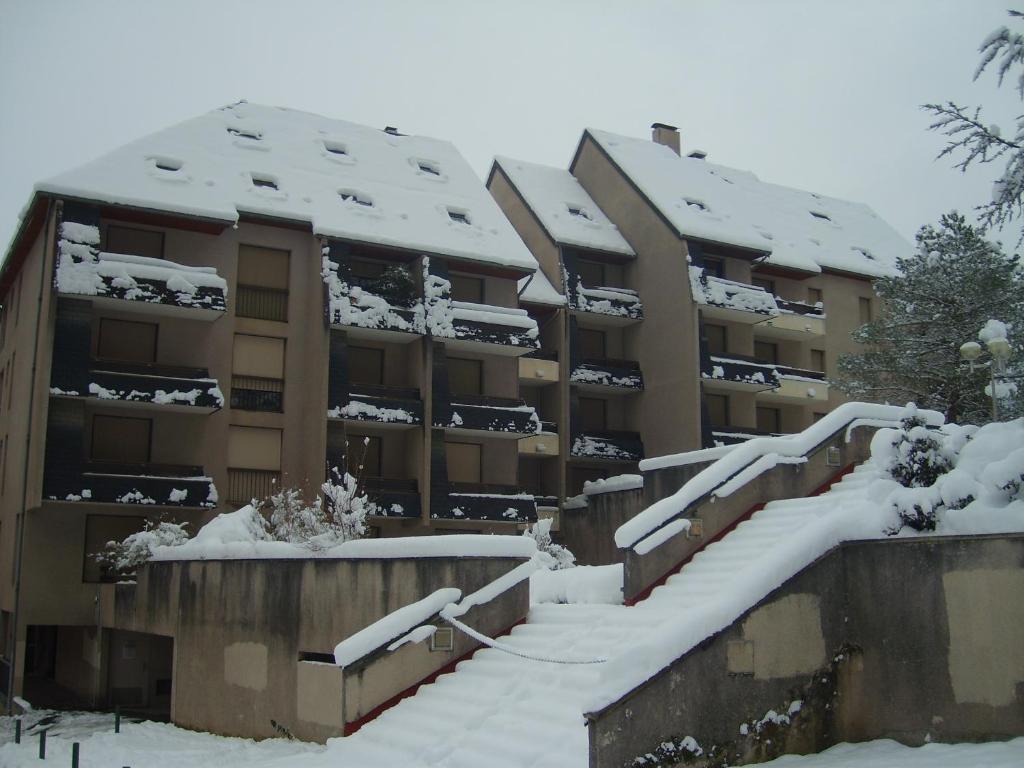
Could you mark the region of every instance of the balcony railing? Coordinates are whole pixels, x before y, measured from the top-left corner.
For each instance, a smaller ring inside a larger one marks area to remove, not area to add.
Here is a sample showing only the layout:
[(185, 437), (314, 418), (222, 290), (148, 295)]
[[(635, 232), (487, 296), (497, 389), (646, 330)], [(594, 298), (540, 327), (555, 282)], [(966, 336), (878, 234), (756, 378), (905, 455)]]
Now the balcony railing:
[(824, 317), (824, 311), (821, 304), (810, 304), (802, 302), (792, 301), (786, 300), (776, 297), (776, 302), (780, 311), (783, 312), (814, 317)]
[(435, 404), (434, 413), (434, 426), (438, 428), (472, 430), (515, 436), (537, 434), (540, 430), (540, 422), (533, 407), (518, 399), (475, 395), (452, 395), (452, 402), (448, 404)]
[(206, 369), (146, 363), (98, 360), (91, 363), (89, 370), (84, 373), (74, 371), (57, 357), (54, 362), (51, 378), (51, 394), (59, 396), (95, 398), (106, 401), (117, 401), (166, 406), (183, 406), (211, 412), (224, 406), (224, 398), (216, 379), (210, 378)]
[(622, 287), (600, 286), (586, 286), (578, 274), (565, 270), (565, 277), (569, 308), (576, 311), (608, 316), (625, 320), (639, 320), (643, 318), (643, 306), (636, 291)]
[(418, 389), (367, 385), (353, 385), (349, 392), (349, 399), (344, 405), (332, 407), (328, 411), (328, 418), (401, 425), (421, 425), (423, 421), (423, 406)]
[(47, 473), (45, 484), (48, 499), (78, 502), (209, 508), (216, 507), (218, 498), (216, 489), (211, 478), (207, 477), (200, 466), (167, 465), (151, 463), (129, 464), (98, 462), (87, 462), (78, 473)]
[(383, 517), (412, 519), (419, 518), (421, 514), (421, 508), (420, 497), (416, 480), (404, 480), (385, 478), (362, 478), (359, 485), (376, 507), (372, 515)]
[(739, 444), (758, 437), (770, 437), (779, 436), (785, 433), (771, 432), (744, 427), (724, 426), (711, 426), (712, 438), (715, 446)]
[(523, 493), (514, 487), (483, 484), (460, 484), (454, 483), (449, 486), (446, 504), (436, 512), (433, 504), (431, 517), (454, 520), (520, 523), (531, 523), (537, 520), (537, 507), (533, 494)]
[(231, 407), (235, 409), (255, 411), (276, 412), (283, 412), (283, 381), (279, 379), (273, 379), (245, 376), (234, 376), (232, 380), (231, 399)]
[(404, 293), (387, 284), (380, 278), (366, 278), (352, 275), (349, 270), (325, 256), (322, 262), (322, 275), (326, 292), (326, 309), (329, 325), (359, 329), (417, 334), (424, 334), (426, 330), (424, 303), (420, 296), (422, 280), (413, 278), (410, 271), (410, 290)]
[(758, 361), (754, 358), (740, 355), (718, 356), (713, 355), (702, 365), (701, 376), (706, 383), (717, 383), (729, 388), (760, 390), (778, 388), (779, 382), (775, 364)]
[(235, 316), (281, 322), (287, 322), (289, 290), (257, 286), (238, 284), (235, 306)]
[(644, 458), (644, 451), (642, 441), (638, 432), (583, 430), (581, 434), (574, 436), (570, 450), (570, 455), (575, 458), (584, 459), (595, 459), (636, 462)]
[(689, 271), (692, 294), (696, 303), (710, 307), (740, 313), (748, 313), (765, 317), (779, 315), (779, 308), (774, 295), (760, 287), (737, 282), (708, 274), (701, 267), (691, 266)]
[(637, 390), (642, 390), (644, 386), (642, 374), (638, 362), (630, 360), (602, 359), (585, 359), (570, 373), (570, 383), (585, 385), (592, 385)]
[(490, 345), (509, 349), (514, 353), (534, 351), (539, 349), (538, 328), (536, 321), (528, 315), (526, 310), (465, 302), (451, 301), (451, 323), (454, 340), (460, 342), (469, 342)]

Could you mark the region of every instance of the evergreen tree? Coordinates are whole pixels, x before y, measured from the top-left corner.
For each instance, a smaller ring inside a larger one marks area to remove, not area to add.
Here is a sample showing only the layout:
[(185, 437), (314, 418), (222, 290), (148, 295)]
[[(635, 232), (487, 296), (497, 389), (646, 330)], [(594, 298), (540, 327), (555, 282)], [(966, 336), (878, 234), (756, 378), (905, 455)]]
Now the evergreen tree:
[[(855, 331), (852, 337), (867, 347), (862, 353), (840, 356), (838, 388), (853, 397), (873, 401), (908, 402), (944, 412), (949, 422), (984, 423), (990, 419), (991, 402), (984, 391), (990, 375), (987, 368), (971, 369), (960, 360), (960, 345), (976, 339), (989, 318), (1006, 322), (1016, 361), (1020, 363), (1022, 332), (1024, 328), (1024, 276), (1016, 256), (1006, 256), (998, 246), (986, 240), (955, 211), (942, 217), (939, 227), (924, 226), (917, 235), (917, 253), (896, 262), (900, 275), (878, 279), (874, 287), (883, 304), (878, 317)], [(1020, 391), (1009, 402), (1000, 400), (1002, 413), (1020, 412)]]

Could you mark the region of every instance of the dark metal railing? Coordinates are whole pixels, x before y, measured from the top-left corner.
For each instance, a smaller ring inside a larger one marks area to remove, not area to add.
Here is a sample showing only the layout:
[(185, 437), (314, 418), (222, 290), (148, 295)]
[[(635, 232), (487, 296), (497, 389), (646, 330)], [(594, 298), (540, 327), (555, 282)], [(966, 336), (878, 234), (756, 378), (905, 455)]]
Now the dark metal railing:
[(233, 409), (270, 412), (283, 412), (283, 381), (279, 379), (274, 379), (246, 376), (233, 376), (230, 405)]
[(557, 434), (558, 430), (558, 426), (555, 422), (549, 421), (541, 420), (541, 431), (544, 432), (553, 433)]
[(419, 388), (409, 387), (399, 387), (384, 385), (371, 385), (354, 383), (349, 386), (350, 397), (357, 397), (362, 396), (374, 398), (401, 400), (421, 400)]
[(558, 350), (551, 350), (539, 349), (526, 353), (523, 357), (552, 361), (558, 362), (559, 357)]
[(780, 376), (792, 376), (813, 379), (823, 381), (826, 379), (826, 374), (821, 371), (811, 370), (779, 365), (775, 365), (775, 369)]
[(236, 291), (235, 316), (283, 322), (287, 322), (289, 290), (239, 284)]
[(520, 399), (486, 395), (466, 394), (453, 394), (450, 399), (453, 404), (461, 404), (491, 407), (516, 407), (525, 405), (524, 401)]
[(786, 300), (776, 296), (776, 303), (780, 310), (808, 316), (824, 316), (824, 309), (813, 304), (802, 302)]
[(451, 482), (449, 488), (449, 493), (474, 494), (501, 495), (517, 495), (524, 492), (516, 486), (499, 484), (483, 483)]

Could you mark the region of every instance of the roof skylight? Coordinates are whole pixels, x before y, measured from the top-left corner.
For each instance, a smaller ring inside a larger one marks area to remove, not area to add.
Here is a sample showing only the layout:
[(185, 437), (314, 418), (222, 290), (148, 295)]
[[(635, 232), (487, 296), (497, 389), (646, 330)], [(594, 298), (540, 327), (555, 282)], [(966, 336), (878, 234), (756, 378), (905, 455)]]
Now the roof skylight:
[(450, 209), (447, 212), (450, 219), (454, 222), (466, 225), (470, 225), (472, 223), (467, 212)]
[(159, 170), (169, 172), (178, 172), (182, 167), (183, 163), (180, 161), (168, 158), (152, 158), (155, 167)]
[(811, 210), (810, 214), (817, 219), (831, 222), (832, 220), (830, 216), (822, 212)]
[(705, 212), (709, 210), (707, 205), (702, 201), (695, 199), (684, 198), (684, 202), (685, 202), (687, 206), (703, 212)]
[(348, 156), (349, 154), (346, 146), (342, 143), (328, 140), (324, 140), (323, 142), (325, 150), (332, 154), (342, 156)]
[(267, 189), (278, 190), (278, 184), (276, 180), (271, 177), (255, 174), (251, 174), (252, 181), (254, 186)]
[(238, 137), (256, 141), (262, 140), (262, 136), (260, 132), (254, 129), (250, 129), (231, 127), (229, 127), (225, 130), (230, 134)]
[(366, 207), (373, 207), (373, 201), (368, 197), (352, 190), (342, 190), (338, 192), (343, 202), (355, 204)]
[(441, 174), (439, 167), (435, 164), (428, 161), (421, 160), (416, 163), (419, 170), (424, 173), (435, 176), (440, 176)]
[(592, 221), (592, 217), (587, 210), (579, 206), (568, 205), (567, 207), (570, 215), (590, 221)]
[(852, 250), (857, 253), (872, 261), (876, 260), (875, 256), (871, 252), (865, 248), (854, 246), (853, 245)]

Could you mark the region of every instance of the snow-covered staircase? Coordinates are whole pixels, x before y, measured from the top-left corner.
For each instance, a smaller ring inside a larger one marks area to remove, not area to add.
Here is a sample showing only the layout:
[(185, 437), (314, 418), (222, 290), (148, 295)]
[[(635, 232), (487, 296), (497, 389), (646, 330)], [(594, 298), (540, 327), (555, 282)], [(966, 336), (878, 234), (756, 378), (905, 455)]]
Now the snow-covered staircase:
[(331, 741), (328, 750), (338, 756), (341, 765), (466, 766), (587, 766), (588, 738), (582, 715), (601, 682), (603, 664), (578, 663), (619, 656), (642, 644), (653, 630), (705, 621), (726, 594), (741, 594), (751, 582), (770, 586), (793, 575), (802, 565), (793, 563), (791, 574), (779, 573), (778, 551), (806, 527), (840, 510), (847, 501), (858, 501), (869, 484), (881, 475), (870, 463), (859, 466), (821, 496), (772, 501), (718, 541), (713, 542), (636, 606), (542, 604), (533, 607), (526, 622), (500, 641), (519, 653), (559, 657), (567, 663), (537, 662), (487, 647), (383, 714), (349, 738)]

